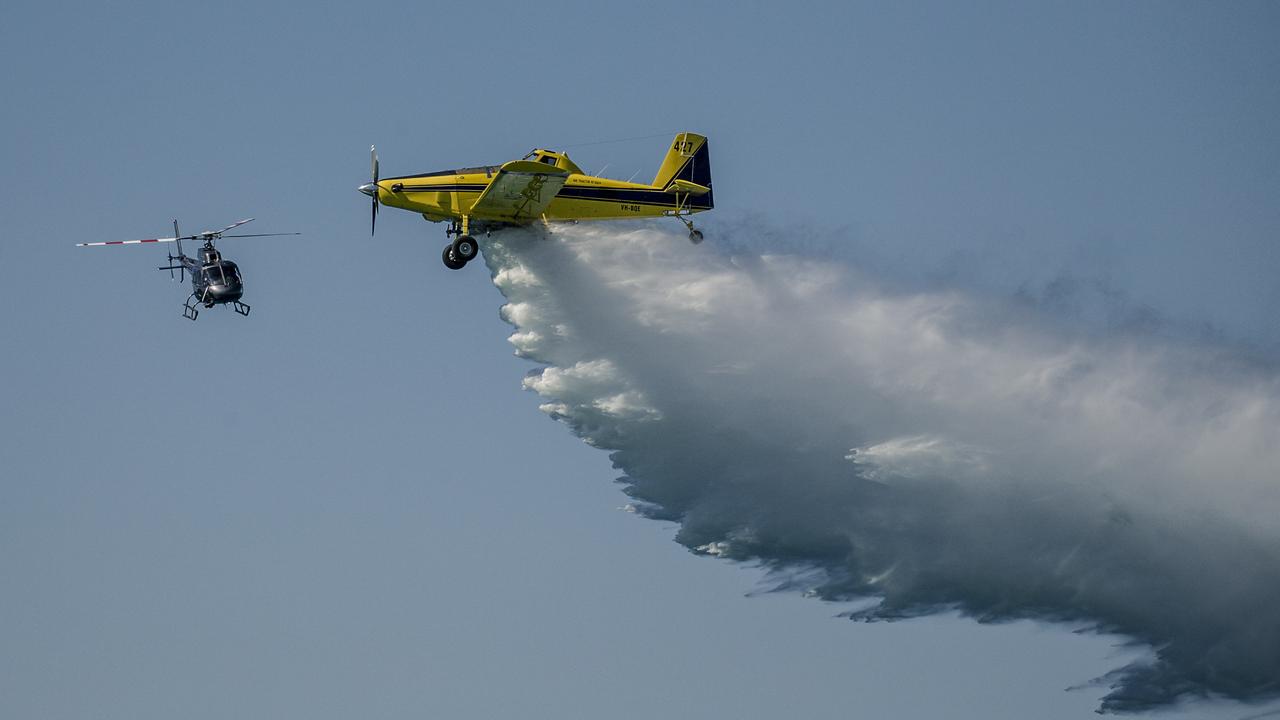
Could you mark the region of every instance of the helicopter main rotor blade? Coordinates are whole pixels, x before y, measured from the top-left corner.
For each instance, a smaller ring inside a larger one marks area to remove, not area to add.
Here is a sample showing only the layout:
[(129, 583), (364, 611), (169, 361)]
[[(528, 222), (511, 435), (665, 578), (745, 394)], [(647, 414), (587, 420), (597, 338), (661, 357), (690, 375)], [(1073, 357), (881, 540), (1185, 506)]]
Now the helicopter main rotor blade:
[(216, 231), (219, 233), (225, 233), (226, 231), (237, 227), (252, 221), (255, 219), (251, 217), (251, 218), (242, 219), (232, 224), (227, 226), (220, 231)]
[(281, 236), (288, 236), (301, 235), (301, 232), (292, 232), (288, 233), (274, 233), (252, 234), (228, 235), (222, 236), (225, 238), (239, 238), (258, 237)]
[(87, 243), (77, 243), (76, 247), (100, 246), (156, 243), (174, 242), (180, 238), (175, 237), (170, 237), (166, 238), (143, 239), (120, 241), (93, 242)]

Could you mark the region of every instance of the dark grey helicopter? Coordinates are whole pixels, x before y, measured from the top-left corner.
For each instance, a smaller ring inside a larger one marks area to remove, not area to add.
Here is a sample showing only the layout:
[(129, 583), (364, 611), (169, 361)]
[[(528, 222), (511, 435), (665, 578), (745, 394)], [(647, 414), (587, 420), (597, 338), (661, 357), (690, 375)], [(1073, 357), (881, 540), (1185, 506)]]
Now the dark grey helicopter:
[[(250, 222), (255, 218), (248, 218), (234, 223), (220, 230), (203, 232), (189, 236), (181, 236), (176, 219), (174, 219), (174, 237), (87, 243), (78, 243), (79, 247), (175, 242), (178, 250), (178, 255), (168, 254), (169, 265), (160, 267), (161, 270), (169, 270), (172, 279), (174, 269), (180, 272), (179, 282), (185, 279), (184, 274), (190, 273), (193, 291), (184, 304), (184, 317), (194, 321), (199, 316), (198, 305), (210, 308), (220, 304), (230, 304), (237, 313), (247, 316), (251, 310), (250, 305), (240, 302), (244, 289), (244, 283), (237, 264), (224, 258), (214, 245), (215, 241), (224, 238), (239, 238), (296, 235), (301, 233), (276, 233), (223, 235), (227, 231)], [(197, 258), (185, 255), (181, 244), (182, 240), (204, 241)]]

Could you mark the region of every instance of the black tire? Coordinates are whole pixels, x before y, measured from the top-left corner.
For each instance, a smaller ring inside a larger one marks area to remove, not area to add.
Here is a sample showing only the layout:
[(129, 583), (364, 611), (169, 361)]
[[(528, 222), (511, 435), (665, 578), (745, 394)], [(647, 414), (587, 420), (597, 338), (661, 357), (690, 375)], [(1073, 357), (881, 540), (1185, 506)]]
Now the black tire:
[(455, 258), (452, 245), (447, 245), (443, 248), (442, 257), (443, 264), (448, 268), (452, 270), (459, 270), (463, 268), (466, 263)]
[(690, 241), (694, 244), (698, 244), (702, 242), (704, 238), (703, 233), (699, 230), (694, 229), (690, 230), (689, 237)]
[(461, 235), (454, 240), (451, 246), (452, 251), (455, 257), (459, 259), (464, 263), (468, 262), (476, 257), (479, 253), (479, 249), (478, 242), (472, 237), (468, 235)]

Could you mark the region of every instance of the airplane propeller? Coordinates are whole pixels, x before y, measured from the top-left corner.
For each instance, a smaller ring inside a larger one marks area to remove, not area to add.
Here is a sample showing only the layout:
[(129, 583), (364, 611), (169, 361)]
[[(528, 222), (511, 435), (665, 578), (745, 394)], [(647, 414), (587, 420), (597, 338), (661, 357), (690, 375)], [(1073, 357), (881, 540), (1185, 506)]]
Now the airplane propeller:
[(359, 187), (358, 190), (363, 193), (370, 196), (372, 201), (371, 211), (372, 215), (371, 220), (371, 237), (376, 231), (376, 222), (379, 206), (378, 193), (379, 171), (379, 164), (376, 152), (376, 147), (371, 146), (372, 182)]

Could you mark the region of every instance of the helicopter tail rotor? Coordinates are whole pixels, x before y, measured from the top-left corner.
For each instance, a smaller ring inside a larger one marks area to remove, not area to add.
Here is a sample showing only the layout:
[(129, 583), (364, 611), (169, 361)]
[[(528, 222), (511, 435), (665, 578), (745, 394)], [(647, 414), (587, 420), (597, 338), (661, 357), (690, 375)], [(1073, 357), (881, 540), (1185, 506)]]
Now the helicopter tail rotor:
[[(181, 244), (181, 235), (179, 231), (178, 222), (176, 217), (173, 222), (174, 230), (174, 235), (180, 258), (184, 255)], [(179, 283), (185, 282), (185, 265), (180, 264), (178, 268), (180, 272)], [(170, 264), (170, 270), (171, 280), (173, 279), (173, 275), (172, 271), (173, 267), (172, 263), (176, 258), (170, 254), (169, 256)]]

